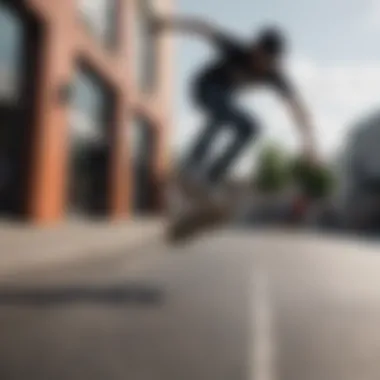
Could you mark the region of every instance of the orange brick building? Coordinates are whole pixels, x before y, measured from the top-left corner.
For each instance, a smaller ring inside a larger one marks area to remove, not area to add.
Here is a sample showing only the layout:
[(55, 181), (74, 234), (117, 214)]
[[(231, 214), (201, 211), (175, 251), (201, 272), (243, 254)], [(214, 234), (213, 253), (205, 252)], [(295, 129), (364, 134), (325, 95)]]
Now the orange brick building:
[(0, 5), (0, 189), (0, 214), (20, 215), (35, 222), (46, 223), (58, 221), (75, 214), (87, 216), (96, 215), (113, 218), (124, 218), (140, 210), (147, 211), (160, 210), (164, 205), (163, 188), (169, 163), (168, 140), (171, 125), (171, 102), (172, 48), (168, 35), (154, 36), (149, 32), (148, 11), (158, 6), (162, 12), (171, 10), (171, 0), (1, 0)]

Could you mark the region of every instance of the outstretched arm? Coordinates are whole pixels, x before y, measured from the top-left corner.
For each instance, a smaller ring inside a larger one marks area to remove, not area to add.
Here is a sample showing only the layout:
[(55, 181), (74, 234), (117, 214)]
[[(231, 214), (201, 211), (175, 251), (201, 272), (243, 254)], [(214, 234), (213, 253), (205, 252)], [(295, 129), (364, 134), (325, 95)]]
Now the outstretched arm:
[(316, 148), (314, 138), (314, 129), (312, 124), (311, 119), (306, 108), (299, 98), (295, 97), (289, 97), (286, 102), (288, 106), (290, 112), (300, 132), (303, 144), (303, 149), (305, 156), (309, 159), (313, 161), (315, 160)]
[(316, 148), (314, 138), (314, 129), (307, 109), (303, 102), (293, 87), (293, 86), (286, 76), (281, 73), (275, 72), (271, 78), (272, 82), (275, 86), (278, 92), (282, 97), (300, 133), (303, 145), (303, 152), (306, 157), (312, 161), (316, 160)]

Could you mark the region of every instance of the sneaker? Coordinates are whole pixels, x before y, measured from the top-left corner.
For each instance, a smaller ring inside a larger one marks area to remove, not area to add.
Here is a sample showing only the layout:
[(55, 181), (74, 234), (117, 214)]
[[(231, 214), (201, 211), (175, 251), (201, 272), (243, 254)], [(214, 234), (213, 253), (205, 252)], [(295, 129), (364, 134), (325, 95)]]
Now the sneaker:
[(168, 200), (170, 216), (174, 218), (181, 217), (181, 215), (186, 214), (195, 208), (196, 208), (199, 203), (204, 200), (206, 196), (205, 189), (200, 176), (191, 175), (186, 173), (179, 176), (173, 180), (168, 189)]
[(228, 216), (225, 209), (215, 206), (215, 204), (209, 204), (206, 208), (206, 206), (191, 210), (187, 215), (184, 215), (176, 220), (169, 226), (167, 238), (172, 243), (177, 243), (191, 238), (200, 233), (205, 232), (219, 225), (224, 223)]

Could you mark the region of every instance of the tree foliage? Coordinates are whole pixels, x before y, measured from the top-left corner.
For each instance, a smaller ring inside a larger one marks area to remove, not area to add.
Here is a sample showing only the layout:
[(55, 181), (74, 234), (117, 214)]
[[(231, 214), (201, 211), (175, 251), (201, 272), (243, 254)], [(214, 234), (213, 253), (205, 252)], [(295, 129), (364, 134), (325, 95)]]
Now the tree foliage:
[(294, 181), (303, 193), (313, 198), (322, 198), (330, 195), (334, 188), (335, 180), (332, 170), (323, 165), (312, 165), (299, 157), (292, 161), (291, 166), (291, 174)]
[(259, 156), (257, 169), (255, 177), (255, 186), (260, 191), (270, 193), (279, 192), (285, 189), (288, 185), (292, 185), (300, 189), (303, 194), (316, 199), (325, 197), (331, 194), (334, 188), (335, 182), (333, 171), (328, 167), (324, 165), (312, 165), (306, 161), (301, 157), (292, 157), (284, 151), (281, 147), (273, 145), (269, 145), (264, 148)]
[(255, 184), (258, 190), (266, 192), (277, 192), (283, 190), (289, 181), (290, 177), (287, 155), (282, 149), (277, 146), (272, 145), (264, 148), (259, 156), (257, 172), (255, 178)]

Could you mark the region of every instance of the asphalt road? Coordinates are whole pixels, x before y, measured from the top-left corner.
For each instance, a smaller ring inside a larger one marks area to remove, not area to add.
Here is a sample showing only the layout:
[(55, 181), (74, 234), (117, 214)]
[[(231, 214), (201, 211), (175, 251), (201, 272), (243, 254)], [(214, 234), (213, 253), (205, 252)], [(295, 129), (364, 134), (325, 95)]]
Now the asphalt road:
[(87, 379), (128, 380), (233, 380), (246, 379), (271, 380), (378, 380), (380, 375), (380, 251), (378, 246), (369, 246), (364, 242), (342, 241), (314, 236), (268, 232), (256, 233), (225, 230), (178, 248), (169, 248), (159, 244), (151, 248), (153, 252), (136, 252), (138, 258), (131, 261), (131, 255), (110, 255), (109, 259), (3, 280), (0, 289), (0, 379), (5, 380), (82, 380)]

